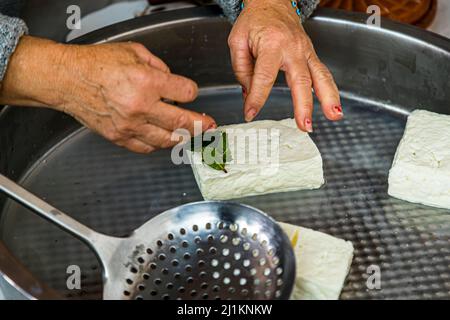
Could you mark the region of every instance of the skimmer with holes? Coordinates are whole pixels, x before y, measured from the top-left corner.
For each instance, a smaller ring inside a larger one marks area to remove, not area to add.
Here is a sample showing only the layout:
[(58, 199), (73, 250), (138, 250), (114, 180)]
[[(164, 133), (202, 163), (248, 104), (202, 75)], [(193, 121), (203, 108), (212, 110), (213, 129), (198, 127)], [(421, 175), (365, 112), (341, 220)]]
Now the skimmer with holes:
[(252, 207), (226, 202), (200, 202), (188, 204), (165, 211), (147, 222), (126, 238), (111, 237), (98, 233), (76, 221), (0, 174), (0, 189), (11, 197), (62, 228), (83, 240), (96, 252), (103, 266), (104, 284), (103, 295), (104, 299), (288, 299), (292, 289), (295, 277), (295, 262), (293, 250), (287, 237), (276, 222), (264, 213)]

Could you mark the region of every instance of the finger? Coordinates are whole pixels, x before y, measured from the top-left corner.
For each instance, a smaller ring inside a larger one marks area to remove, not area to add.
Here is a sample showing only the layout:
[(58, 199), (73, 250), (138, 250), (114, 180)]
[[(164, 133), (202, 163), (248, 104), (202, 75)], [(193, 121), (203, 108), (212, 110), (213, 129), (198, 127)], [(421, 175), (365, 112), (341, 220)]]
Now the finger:
[(255, 64), (254, 73), (251, 82), (251, 87), (244, 105), (245, 121), (251, 121), (256, 116), (261, 109), (268, 98), (281, 66), (281, 54), (279, 54), (278, 50), (268, 50), (258, 56)]
[(174, 145), (179, 142), (172, 139), (172, 132), (170, 131), (152, 124), (145, 124), (139, 128), (139, 132), (135, 138), (145, 144), (153, 146), (157, 148), (167, 148)]
[(254, 68), (253, 58), (251, 54), (249, 49), (247, 39), (241, 40), (233, 41), (235, 42), (230, 41), (230, 48), (231, 64), (237, 80), (243, 87), (244, 100), (248, 93), (250, 86)]
[(170, 71), (169, 67), (159, 58), (153, 54), (143, 45), (139, 43), (132, 43), (134, 51), (138, 56), (141, 59), (146, 63), (151, 66), (158, 69), (163, 72), (169, 73)]
[(305, 58), (300, 60), (298, 58), (294, 57), (289, 64), (286, 65), (286, 77), (287, 83), (290, 88), (294, 106), (294, 114), (297, 125), (302, 131), (309, 132), (313, 132), (312, 123), (313, 102), (312, 89), (312, 81)]
[(343, 116), (343, 112), (340, 100), (339, 92), (332, 75), (326, 66), (322, 63), (314, 52), (312, 52), (308, 60), (308, 68), (310, 72), (315, 93), (319, 100), (324, 114), (330, 120), (340, 120)]
[(160, 97), (171, 100), (184, 103), (194, 101), (198, 94), (198, 88), (197, 84), (193, 81), (185, 77), (169, 73), (166, 73), (156, 70), (156, 73), (153, 78), (159, 80), (154, 83), (159, 93)]
[(198, 133), (194, 130), (196, 122), (201, 124), (201, 132), (217, 127), (215, 120), (211, 117), (205, 114), (201, 114), (196, 112), (171, 105), (161, 101), (153, 109), (154, 111), (148, 115), (147, 119), (152, 124), (170, 131), (173, 131), (177, 129), (182, 128), (189, 130), (193, 134)]
[(121, 143), (120, 145), (124, 147), (133, 152), (138, 153), (147, 154), (155, 150), (156, 150), (156, 148), (141, 141), (135, 138), (131, 138)]
[(158, 57), (152, 54), (151, 55), (151, 56), (148, 63), (152, 66), (164, 72), (169, 73), (170, 73), (170, 68)]

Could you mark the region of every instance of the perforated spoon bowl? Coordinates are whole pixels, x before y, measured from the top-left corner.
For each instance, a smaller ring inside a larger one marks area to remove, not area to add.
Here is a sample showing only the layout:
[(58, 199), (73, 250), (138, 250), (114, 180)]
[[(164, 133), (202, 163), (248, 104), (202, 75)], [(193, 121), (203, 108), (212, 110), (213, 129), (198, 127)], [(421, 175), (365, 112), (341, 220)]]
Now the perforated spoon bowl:
[(230, 202), (199, 202), (183, 205), (166, 211), (153, 218), (137, 229), (127, 238), (118, 238), (101, 234), (83, 225), (0, 174), (0, 190), (48, 220), (81, 239), (94, 250), (102, 264), (104, 284), (103, 299), (288, 299), (293, 287), (295, 276), (295, 263), (294, 254), (288, 238), (276, 222), (264, 213), (252, 207)]

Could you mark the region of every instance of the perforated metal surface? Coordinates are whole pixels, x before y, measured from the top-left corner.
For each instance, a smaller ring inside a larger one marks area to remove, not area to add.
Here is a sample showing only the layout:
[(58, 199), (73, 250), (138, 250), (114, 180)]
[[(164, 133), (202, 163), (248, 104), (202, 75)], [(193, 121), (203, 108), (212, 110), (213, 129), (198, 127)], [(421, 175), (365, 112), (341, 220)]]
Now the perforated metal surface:
[[(161, 235), (153, 234), (154, 241), (150, 241), (145, 251), (136, 258), (136, 262), (128, 266), (125, 277), (119, 285), (122, 289), (121, 298), (141, 300), (152, 299), (194, 299), (239, 300), (256, 299), (261, 300), (286, 299), (290, 296), (295, 275), (294, 255), (289, 240), (273, 220), (266, 217), (251, 209), (240, 210), (236, 204), (229, 204), (236, 207), (234, 212), (222, 214), (211, 212), (201, 212), (198, 206), (193, 209), (195, 216), (186, 211), (181, 216), (187, 218), (171, 230), (161, 230)], [(197, 217), (201, 215), (201, 222)]]
[[(450, 298), (450, 212), (401, 201), (387, 196), (387, 176), (398, 143), (402, 136), (406, 118), (402, 115), (389, 113), (383, 109), (349, 100), (343, 100), (345, 119), (338, 123), (328, 122), (316, 108), (314, 119), (315, 133), (311, 136), (320, 149), (324, 162), (326, 185), (319, 190), (293, 192), (245, 198), (238, 201), (265, 211), (277, 220), (304, 226), (352, 241), (355, 248), (355, 258), (341, 298)], [(81, 131), (50, 152), (28, 175), (21, 184), (98, 231), (114, 235), (125, 235), (155, 215), (167, 209), (185, 203), (202, 199), (189, 166), (175, 166), (170, 161), (170, 150), (160, 151), (148, 156), (136, 155), (118, 148), (87, 131)], [(101, 298), (101, 272), (95, 257), (82, 243), (16, 205), (12, 204), (3, 215), (0, 227), (1, 237), (17, 256), (40, 278), (69, 297)], [(194, 103), (196, 109), (213, 115), (219, 124), (242, 123), (242, 103), (239, 90), (235, 89), (209, 90)], [(293, 116), (289, 92), (277, 88), (258, 119), (281, 119)], [(82, 289), (70, 291), (66, 286), (66, 267), (73, 264), (80, 265), (82, 272)], [(381, 290), (370, 290), (366, 288), (367, 268), (371, 265), (378, 265), (381, 271)]]

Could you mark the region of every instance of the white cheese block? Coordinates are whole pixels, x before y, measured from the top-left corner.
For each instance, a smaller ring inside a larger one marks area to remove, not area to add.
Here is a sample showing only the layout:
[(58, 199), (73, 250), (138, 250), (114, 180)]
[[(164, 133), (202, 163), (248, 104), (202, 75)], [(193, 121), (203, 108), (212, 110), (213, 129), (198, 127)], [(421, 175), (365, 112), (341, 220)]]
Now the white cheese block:
[(293, 244), (296, 261), (296, 278), (294, 288), (290, 299), (297, 300), (334, 300), (339, 299), (345, 280), (349, 272), (353, 257), (353, 247), (352, 243), (320, 232), (305, 228), (284, 223), (279, 223), (282, 228), (291, 240), (295, 242)]
[(411, 202), (437, 207), (450, 209), (450, 116), (430, 112), (423, 110), (416, 110), (409, 116), (404, 134), (399, 145), (391, 168), (389, 174), (389, 183), (388, 194), (394, 197)]
[[(229, 146), (232, 159), (231, 163), (226, 164), (227, 173), (213, 169), (201, 161), (201, 152), (188, 153), (196, 181), (204, 198), (210, 200), (223, 200), (243, 197), (247, 196), (307, 189), (315, 189), (321, 187), (324, 182), (321, 154), (318, 149), (307, 133), (300, 131), (293, 119), (287, 119), (280, 121), (266, 120), (241, 124), (222, 126), (217, 129), (227, 133)], [(242, 143), (243, 136), (254, 137), (253, 132), (257, 133), (257, 139), (250, 143)], [(262, 151), (264, 147), (268, 147), (269, 151)]]

